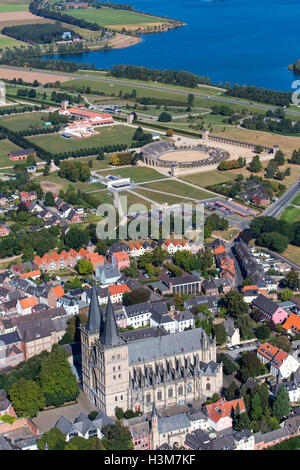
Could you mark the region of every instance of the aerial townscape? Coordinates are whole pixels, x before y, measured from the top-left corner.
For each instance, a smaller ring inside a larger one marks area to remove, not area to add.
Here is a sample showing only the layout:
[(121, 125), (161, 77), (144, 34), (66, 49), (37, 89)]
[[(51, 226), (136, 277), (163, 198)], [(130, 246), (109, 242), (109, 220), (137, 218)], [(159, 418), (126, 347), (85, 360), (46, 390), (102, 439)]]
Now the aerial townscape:
[[(134, 467), (138, 461), (122, 460), (123, 451), (151, 451), (153, 455), (199, 455), (197, 451), (300, 450), (300, 99), (293, 83), (300, 71), (300, 59), (283, 53), (298, 40), (296, 22), (286, 39), (276, 38), (276, 53), (262, 46), (265, 64), (253, 61), (252, 36), (262, 1), (199, 2), (185, 6), (185, 12), (171, 2), (135, 0), (133, 5), (96, 0), (79, 1), (53, 0), (0, 0), (0, 450), (98, 450)], [(247, 19), (248, 47), (239, 50), (238, 28), (220, 53), (216, 51), (224, 21), (228, 31), (234, 30), (230, 11), (235, 8)], [(208, 31), (215, 21), (220, 30), (213, 39)], [(199, 48), (198, 34), (203, 27), (203, 45)], [(272, 9), (283, 8), (279, 0), (273, 0)], [(265, 29), (264, 14), (256, 26)]]

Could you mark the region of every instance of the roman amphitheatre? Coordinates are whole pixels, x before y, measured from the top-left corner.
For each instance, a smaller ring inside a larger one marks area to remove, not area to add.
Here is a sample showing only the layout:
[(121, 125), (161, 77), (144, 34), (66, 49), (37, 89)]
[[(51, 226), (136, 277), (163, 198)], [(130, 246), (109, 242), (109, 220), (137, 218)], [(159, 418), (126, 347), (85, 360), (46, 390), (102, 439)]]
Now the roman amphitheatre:
[[(158, 141), (145, 145), (142, 149), (142, 165), (155, 166), (158, 171), (175, 176), (185, 174), (216, 169), (220, 163), (225, 160), (232, 160), (241, 157), (245, 158), (247, 162), (251, 161), (256, 152), (256, 145), (252, 143), (240, 141), (223, 137), (211, 135), (208, 131), (204, 131), (202, 135), (202, 139), (180, 138), (173, 137), (172, 141)], [(273, 147), (262, 146), (260, 158), (263, 160), (268, 160), (272, 158), (278, 149), (277, 145)]]

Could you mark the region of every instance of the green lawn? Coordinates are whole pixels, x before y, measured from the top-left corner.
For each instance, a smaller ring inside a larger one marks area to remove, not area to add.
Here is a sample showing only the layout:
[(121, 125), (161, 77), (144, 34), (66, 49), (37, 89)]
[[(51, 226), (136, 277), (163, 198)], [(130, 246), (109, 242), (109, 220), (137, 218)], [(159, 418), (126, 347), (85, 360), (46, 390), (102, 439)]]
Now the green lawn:
[(1, 140), (0, 143), (0, 168), (6, 168), (4, 167), (14, 166), (15, 162), (12, 162), (9, 157), (9, 153), (12, 151), (20, 150), (20, 147), (19, 147), (13, 143), (7, 140)]
[(189, 202), (188, 196), (186, 199), (184, 198), (173, 196), (158, 193), (158, 192), (149, 191), (146, 189), (142, 189), (142, 187), (133, 190), (135, 192), (140, 195), (143, 196), (143, 195), (156, 203), (160, 204), (164, 204), (164, 203), (172, 205), (175, 204)]
[[(0, 49), (17, 47), (26, 46), (26, 43), (23, 42), (7, 36), (0, 34)], [(0, 14), (1, 16), (1, 11)]]
[(165, 176), (150, 168), (144, 167), (138, 167), (124, 168), (120, 167), (120, 168), (104, 171), (99, 172), (99, 175), (104, 176), (110, 175), (114, 175), (126, 178), (131, 178), (132, 181), (138, 183), (165, 178)]
[(58, 134), (54, 134), (30, 137), (29, 140), (47, 150), (51, 150), (52, 153), (57, 153), (87, 148), (99, 147), (117, 144), (125, 144), (130, 145), (135, 129), (133, 128), (121, 125), (116, 125), (116, 126), (101, 128), (94, 128), (99, 131), (99, 134), (88, 138), (73, 138), (67, 139)]
[(23, 11), (27, 11), (28, 9), (28, 3), (27, 5), (23, 4), (6, 4), (10, 2), (6, 1), (5, 4), (0, 4), (0, 13), (8, 12)]
[(167, 23), (168, 21), (161, 18), (150, 16), (118, 9), (104, 7), (99, 9), (92, 8), (68, 11), (68, 14), (77, 18), (81, 19), (104, 26), (134, 25), (141, 25), (148, 23), (160, 23), (162, 22)]
[(219, 170), (211, 171), (193, 174), (180, 177), (181, 180), (194, 184), (201, 187), (207, 187), (213, 185), (218, 184), (229, 181), (233, 181), (236, 176), (232, 173), (217, 171)]
[(148, 201), (144, 199), (140, 198), (134, 194), (133, 194), (129, 192), (125, 191), (123, 192), (119, 192), (119, 197), (122, 196), (124, 197), (125, 195), (127, 198), (127, 213), (129, 213), (129, 214), (133, 212), (135, 213), (137, 211), (135, 207), (135, 209), (131, 209), (131, 206), (135, 204), (142, 204), (147, 209), (149, 209), (151, 207), (151, 203)]
[(172, 180), (145, 184), (141, 186), (146, 188), (169, 193), (172, 195), (179, 195), (187, 198), (191, 198), (200, 200), (210, 198), (213, 196), (211, 194), (201, 190), (192, 187), (180, 182)]
[(297, 205), (300, 206), (300, 194), (299, 194), (292, 200), (291, 204)]
[(3, 125), (9, 129), (16, 132), (26, 130), (31, 128), (44, 127), (44, 122), (47, 121), (47, 113), (41, 112), (32, 112), (28, 113), (14, 115), (11, 115), (0, 117), (0, 124)]
[(288, 206), (283, 213), (280, 218), (282, 220), (292, 223), (300, 221), (300, 209), (292, 206)]

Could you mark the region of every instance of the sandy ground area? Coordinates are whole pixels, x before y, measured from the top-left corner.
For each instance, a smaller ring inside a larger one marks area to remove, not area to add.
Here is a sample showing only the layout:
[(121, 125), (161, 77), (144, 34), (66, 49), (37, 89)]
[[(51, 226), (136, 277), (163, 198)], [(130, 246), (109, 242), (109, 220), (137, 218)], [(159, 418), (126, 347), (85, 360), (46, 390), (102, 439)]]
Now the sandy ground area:
[(39, 17), (34, 15), (28, 11), (19, 11), (15, 12), (4, 12), (0, 14), (0, 25), (1, 29), (5, 26), (11, 26), (23, 24), (40, 23), (46, 23), (53, 22), (53, 21), (48, 19)]
[(186, 151), (168, 152), (170, 153), (163, 154), (160, 158), (162, 160), (169, 160), (177, 162), (186, 162), (202, 160), (209, 158), (209, 154), (199, 151), (190, 151), (186, 150)]
[(40, 183), (43, 191), (46, 192), (51, 192), (55, 194), (58, 194), (61, 189), (62, 189), (62, 185), (56, 183), (45, 181), (41, 181)]
[(137, 24), (123, 25), (110, 25), (106, 27), (109, 29), (116, 30), (120, 30), (120, 31), (124, 29), (132, 31), (139, 30), (147, 30), (147, 28), (155, 29), (154, 28), (155, 26), (159, 27), (160, 26), (166, 25), (166, 22), (150, 22), (148, 23)]
[(122, 34), (116, 33), (115, 37), (109, 42), (109, 45), (114, 49), (124, 48), (132, 46), (142, 41), (142, 39), (138, 37), (127, 36)]
[(65, 76), (58, 74), (46, 74), (42, 72), (32, 71), (24, 69), (25, 70), (19, 70), (11, 68), (12, 69), (8, 69), (0, 67), (0, 79), (7, 79), (12, 80), (10, 79), (17, 78), (15, 79), (21, 78), (25, 81), (29, 82), (33, 82), (34, 80), (38, 80), (41, 84), (50, 83), (57, 81), (63, 82), (65, 81), (69, 81), (73, 78), (70, 76)]

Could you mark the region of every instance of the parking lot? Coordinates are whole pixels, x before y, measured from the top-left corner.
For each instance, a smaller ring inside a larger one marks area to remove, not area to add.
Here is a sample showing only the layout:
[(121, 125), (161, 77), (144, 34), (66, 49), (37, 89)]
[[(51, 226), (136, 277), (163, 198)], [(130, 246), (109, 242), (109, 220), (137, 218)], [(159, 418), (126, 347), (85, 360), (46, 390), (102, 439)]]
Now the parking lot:
[(226, 350), (222, 351), (234, 360), (236, 360), (240, 354), (240, 353), (250, 351), (255, 351), (259, 347), (260, 343), (259, 341), (254, 341), (245, 344), (241, 344), (236, 346), (230, 346), (230, 350), (228, 347)]

